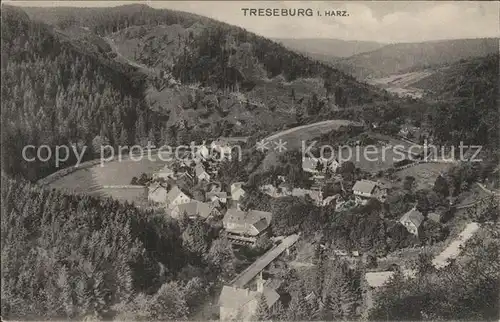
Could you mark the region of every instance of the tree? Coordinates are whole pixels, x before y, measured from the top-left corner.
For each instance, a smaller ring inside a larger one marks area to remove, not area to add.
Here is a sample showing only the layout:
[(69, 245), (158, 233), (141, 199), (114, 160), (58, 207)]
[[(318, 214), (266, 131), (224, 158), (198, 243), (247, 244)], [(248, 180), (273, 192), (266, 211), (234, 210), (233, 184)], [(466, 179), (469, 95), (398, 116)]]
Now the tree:
[(270, 312), (270, 320), (275, 321), (279, 321), (286, 320), (286, 311), (281, 301), (279, 300), (271, 307)]
[(416, 179), (412, 176), (406, 176), (403, 181), (403, 189), (408, 190), (406, 191), (411, 191), (415, 188), (416, 184)]
[(182, 234), (182, 244), (188, 251), (194, 255), (200, 256), (207, 252), (209, 244), (208, 227), (206, 227), (202, 219), (195, 218), (195, 219), (190, 221), (186, 229)]
[(150, 317), (154, 320), (178, 320), (187, 318), (189, 311), (185, 298), (185, 293), (181, 286), (176, 282), (170, 282), (162, 285), (156, 294), (152, 297), (150, 307), (152, 313)]
[(205, 301), (205, 297), (207, 293), (205, 286), (201, 278), (195, 277), (188, 281), (184, 288), (185, 297), (187, 306), (191, 309), (200, 306)]
[(307, 294), (302, 284), (297, 291), (293, 294), (287, 310), (287, 319), (294, 321), (301, 321), (308, 320), (312, 313), (311, 307), (306, 299)]
[(214, 240), (208, 252), (205, 257), (205, 259), (209, 264), (212, 269), (219, 273), (223, 280), (229, 280), (233, 277), (235, 273), (235, 269), (234, 265), (236, 259), (230, 241), (226, 238), (219, 238)]
[(261, 293), (257, 295), (257, 305), (253, 320), (258, 321), (265, 321), (269, 320), (270, 315), (270, 311), (265, 297), (263, 293)]
[(439, 195), (446, 198), (447, 197), (449, 196), (449, 189), (447, 180), (442, 176), (440, 174), (436, 179), (434, 185), (433, 190)]

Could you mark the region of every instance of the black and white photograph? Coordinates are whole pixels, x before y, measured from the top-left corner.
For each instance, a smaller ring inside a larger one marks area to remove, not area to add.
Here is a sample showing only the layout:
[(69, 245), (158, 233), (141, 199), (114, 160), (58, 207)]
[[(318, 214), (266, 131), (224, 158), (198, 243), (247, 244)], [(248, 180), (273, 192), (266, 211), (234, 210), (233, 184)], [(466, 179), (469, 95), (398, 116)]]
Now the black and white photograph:
[(500, 321), (500, 99), (500, 1), (41, 1), (1, 0), (1, 321), (18, 321)]

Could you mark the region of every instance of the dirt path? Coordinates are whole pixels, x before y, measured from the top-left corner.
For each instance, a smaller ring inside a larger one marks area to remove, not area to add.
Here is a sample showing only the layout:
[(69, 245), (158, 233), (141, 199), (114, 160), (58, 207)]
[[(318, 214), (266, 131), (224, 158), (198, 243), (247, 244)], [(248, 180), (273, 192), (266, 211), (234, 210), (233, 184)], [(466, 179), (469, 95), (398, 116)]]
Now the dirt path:
[(473, 237), (480, 227), (478, 223), (473, 222), (469, 223), (456, 239), (438, 255), (432, 261), (434, 266), (439, 269), (444, 267), (448, 264), (448, 260), (456, 258), (459, 254), (461, 250), (460, 247), (472, 237)]
[[(293, 133), (297, 131), (298, 131), (310, 128), (321, 126), (339, 124), (339, 125), (339, 126), (344, 125), (346, 126), (351, 124), (356, 125), (361, 125), (357, 123), (352, 121), (344, 120), (326, 120), (328, 121), (323, 121), (311, 124), (310, 124), (299, 126), (276, 133), (271, 135), (264, 139), (265, 140), (274, 140), (279, 138), (282, 136)], [(344, 124), (340, 124), (338, 123), (346, 123)]]

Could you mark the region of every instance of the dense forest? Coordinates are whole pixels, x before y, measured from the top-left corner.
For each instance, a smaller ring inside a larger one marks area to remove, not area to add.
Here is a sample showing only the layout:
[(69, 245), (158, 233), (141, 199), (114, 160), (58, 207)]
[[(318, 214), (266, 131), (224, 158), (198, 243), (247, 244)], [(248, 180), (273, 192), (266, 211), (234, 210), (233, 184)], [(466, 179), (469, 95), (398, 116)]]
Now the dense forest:
[[(135, 320), (142, 318), (157, 320), (185, 319), (201, 302), (200, 298), (206, 295), (211, 282), (226, 274), (233, 274), (231, 260), (225, 254), (233, 255), (230, 246), (222, 240), (216, 238), (218, 233), (199, 221), (185, 220), (180, 222), (150, 211), (140, 210), (130, 204), (122, 204), (111, 199), (99, 199), (91, 197), (66, 195), (54, 190), (44, 189), (30, 183), (12, 179), (2, 176), (2, 300), (1, 304), (2, 316), (9, 319), (80, 319), (86, 316), (109, 319), (119, 313)], [(142, 305), (139, 309), (132, 305)]]
[[(35, 180), (54, 171), (54, 161), (27, 163), (22, 157), (23, 147), (30, 144), (38, 147), (43, 144), (53, 147), (59, 145), (98, 146), (95, 152), (87, 149), (87, 157), (92, 157), (93, 153), (98, 152), (100, 144), (128, 145), (147, 137), (147, 133), (156, 128), (161, 118), (148, 110), (143, 101), (143, 78), (128, 67), (77, 50), (69, 43), (59, 41), (44, 24), (33, 22), (21, 11), (3, 8), (2, 13), (2, 118), (2, 163), (4, 171)], [(74, 155), (71, 155), (66, 164), (74, 164)]]

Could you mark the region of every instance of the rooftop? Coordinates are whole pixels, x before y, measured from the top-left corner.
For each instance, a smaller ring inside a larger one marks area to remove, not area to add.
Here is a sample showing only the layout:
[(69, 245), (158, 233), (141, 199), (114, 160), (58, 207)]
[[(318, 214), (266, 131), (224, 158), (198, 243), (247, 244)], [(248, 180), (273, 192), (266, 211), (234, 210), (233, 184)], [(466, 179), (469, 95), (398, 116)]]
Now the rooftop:
[(399, 222), (410, 221), (418, 228), (424, 219), (424, 218), (423, 214), (414, 207), (415, 208), (413, 208), (402, 216)]
[[(262, 293), (245, 289), (229, 286), (223, 286), (222, 292), (221, 292), (219, 300), (219, 306), (227, 308), (236, 309), (236, 310), (241, 308), (253, 300), (256, 300), (258, 295)], [(263, 294), (266, 300), (268, 307), (271, 307), (279, 298), (279, 294), (273, 289), (268, 287), (264, 287), (262, 294)]]
[(354, 185), (352, 189), (355, 192), (363, 193), (367, 194), (371, 194), (377, 185), (377, 183), (373, 181), (367, 180), (358, 180)]
[(211, 212), (212, 212), (212, 208), (209, 204), (197, 201), (191, 201), (191, 202), (178, 205), (177, 207), (179, 211), (179, 214), (183, 214), (185, 213), (190, 217), (195, 216), (199, 216), (203, 218), (208, 218)]
[(223, 219), (224, 226), (227, 226), (229, 224), (240, 226), (240, 228), (231, 228), (231, 231), (235, 233), (249, 234), (252, 235), (251, 226), (252, 226), (259, 232), (263, 231), (268, 227), (270, 223), (272, 218), (272, 213), (268, 212), (253, 210), (246, 212), (236, 209), (232, 208), (228, 209)]
[(173, 202), (179, 195), (184, 194), (177, 186), (173, 186), (169, 192), (168, 191), (167, 196), (166, 198), (168, 202)]

